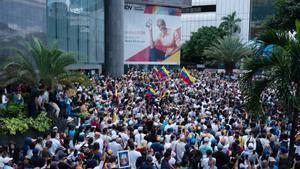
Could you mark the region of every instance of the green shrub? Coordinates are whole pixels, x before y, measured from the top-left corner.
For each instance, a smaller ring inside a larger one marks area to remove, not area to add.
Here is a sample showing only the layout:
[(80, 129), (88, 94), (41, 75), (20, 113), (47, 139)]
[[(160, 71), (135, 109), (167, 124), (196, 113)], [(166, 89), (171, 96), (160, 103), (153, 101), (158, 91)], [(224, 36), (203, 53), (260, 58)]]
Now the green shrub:
[(51, 119), (48, 117), (46, 112), (42, 112), (34, 119), (30, 117), (29, 118), (24, 116), (25, 115), (20, 115), (16, 117), (12, 117), (0, 118), (0, 129), (1, 133), (7, 133), (12, 135), (16, 135), (18, 133), (24, 133), (29, 129), (31, 128), (36, 130), (40, 132), (44, 132), (48, 130), (50, 128), (51, 124)]
[(7, 118), (11, 117), (9, 118), (15, 117), (22, 116), (26, 115), (24, 114), (25, 110), (24, 112), (25, 109), (23, 105), (11, 104), (9, 104), (7, 108), (8, 109), (0, 109), (0, 117), (3, 118)]
[(33, 122), (32, 118), (27, 118), (23, 116), (17, 116), (19, 117), (7, 118), (2, 118), (0, 119), (1, 129), (2, 132), (7, 133), (14, 135), (18, 133), (16, 132), (22, 133), (26, 132), (30, 127), (33, 123)]
[(38, 117), (34, 119), (33, 122), (34, 125), (32, 127), (36, 130), (40, 132), (44, 132), (48, 130), (51, 126), (51, 124), (52, 120), (48, 117), (46, 112), (42, 111), (44, 112), (42, 112), (37, 116)]

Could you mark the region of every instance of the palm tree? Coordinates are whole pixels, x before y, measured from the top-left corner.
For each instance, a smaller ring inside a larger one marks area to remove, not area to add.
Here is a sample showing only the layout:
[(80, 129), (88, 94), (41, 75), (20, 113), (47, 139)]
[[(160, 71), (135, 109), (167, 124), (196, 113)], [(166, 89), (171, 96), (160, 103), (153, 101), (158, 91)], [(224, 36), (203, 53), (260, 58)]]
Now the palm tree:
[(222, 17), (222, 21), (219, 27), (224, 30), (227, 34), (228, 35), (232, 35), (237, 32), (240, 33), (241, 29), (239, 25), (237, 24), (242, 21), (241, 20), (240, 18), (236, 18), (236, 12), (234, 11), (233, 13), (226, 16)]
[(74, 81), (83, 81), (87, 79), (83, 74), (76, 72), (71, 72), (67, 70), (66, 71), (66, 67), (77, 62), (72, 54), (64, 52), (55, 47), (49, 49), (43, 45), (41, 41), (34, 37), (32, 43), (24, 43), (23, 47), (29, 51), (24, 51), (13, 49), (13, 52), (16, 54), (14, 56), (8, 57), (2, 66), (2, 73), (0, 74), (0, 78), (2, 83), (1, 86), (6, 86), (18, 82), (22, 82), (27, 84), (31, 86), (38, 87), (41, 82), (49, 87), (55, 87), (55, 85), (63, 81), (65, 82)]
[[(295, 150), (294, 147), (295, 138), (299, 108), (300, 90), (300, 77), (299, 73), (300, 69), (300, 45), (299, 41), (291, 39), (285, 43), (283, 43), (282, 38), (282, 32), (273, 34), (281, 37), (273, 38), (280, 41), (274, 41), (275, 47), (271, 56), (269, 57), (254, 57), (248, 60), (245, 64), (248, 72), (243, 75), (241, 79), (240, 84), (242, 90), (245, 96), (246, 102), (246, 107), (250, 114), (257, 117), (259, 117), (255, 115), (263, 113), (263, 109), (260, 100), (261, 95), (265, 90), (269, 88), (274, 89), (277, 97), (284, 108), (286, 113), (292, 121), (292, 129), (290, 135), (289, 162), (292, 162)], [(256, 76), (259, 71), (263, 75)], [(287, 37), (286, 35), (283, 37)]]
[(204, 50), (204, 55), (207, 57), (208, 61), (214, 64), (217, 63), (223, 63), (225, 67), (225, 70), (226, 74), (232, 74), (234, 68), (236, 63), (238, 62), (244, 57), (250, 56), (252, 52), (251, 48), (250, 48), (237, 37), (230, 36), (226, 36), (222, 39), (220, 39), (213, 43), (211, 46)]

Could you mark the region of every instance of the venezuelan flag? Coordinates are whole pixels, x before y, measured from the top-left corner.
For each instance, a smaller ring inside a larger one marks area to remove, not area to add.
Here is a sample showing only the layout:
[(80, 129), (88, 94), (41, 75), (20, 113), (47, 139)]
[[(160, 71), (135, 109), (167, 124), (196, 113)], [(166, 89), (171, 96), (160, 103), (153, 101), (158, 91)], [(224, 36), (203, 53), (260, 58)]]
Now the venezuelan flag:
[(161, 67), (159, 71), (161, 76), (164, 77), (168, 77), (170, 73), (168, 69), (167, 71), (167, 67), (166, 69), (163, 65), (163, 67)]
[(180, 73), (180, 78), (185, 82), (190, 85), (190, 84), (195, 82), (195, 80), (185, 68), (183, 67)]
[(146, 95), (148, 97), (149, 97), (153, 96), (157, 94), (155, 90), (152, 88), (150, 88), (150, 91), (149, 89)]

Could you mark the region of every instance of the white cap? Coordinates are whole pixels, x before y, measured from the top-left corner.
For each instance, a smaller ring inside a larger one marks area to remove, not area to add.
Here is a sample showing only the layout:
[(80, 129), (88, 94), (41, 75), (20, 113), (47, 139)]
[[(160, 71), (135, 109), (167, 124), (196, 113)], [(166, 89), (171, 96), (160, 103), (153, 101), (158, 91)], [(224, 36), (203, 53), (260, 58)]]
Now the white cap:
[(10, 161), (14, 159), (12, 158), (6, 157), (4, 158), (3, 159), (3, 163), (6, 164)]
[(269, 161), (272, 162), (276, 162), (275, 158), (273, 157), (269, 157)]

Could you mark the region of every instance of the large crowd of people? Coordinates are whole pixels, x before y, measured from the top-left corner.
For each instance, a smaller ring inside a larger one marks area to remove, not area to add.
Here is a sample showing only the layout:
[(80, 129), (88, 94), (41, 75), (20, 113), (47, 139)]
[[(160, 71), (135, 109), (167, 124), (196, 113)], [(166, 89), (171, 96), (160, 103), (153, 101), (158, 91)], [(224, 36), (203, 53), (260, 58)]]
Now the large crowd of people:
[[(148, 169), (249, 169), (300, 169), (300, 133), (297, 133), (295, 140), (296, 144), (295, 158), (292, 162), (288, 162), (289, 142), (291, 120), (285, 114), (273, 91), (269, 88), (262, 96), (263, 109), (266, 115), (266, 119), (251, 118), (251, 115), (245, 109), (243, 97), (237, 81), (239, 75), (235, 74), (231, 80), (226, 79), (224, 74), (205, 71), (189, 70), (196, 81), (188, 86), (179, 76), (179, 72), (175, 71), (168, 77), (160, 77), (152, 72), (131, 70), (119, 78), (114, 79), (104, 76), (92, 76), (93, 85), (89, 86), (75, 84), (76, 91), (70, 92), (61, 87), (54, 91), (50, 89), (41, 88), (35, 99), (40, 110), (52, 108), (51, 112), (58, 118), (67, 118), (68, 128), (63, 132), (55, 126), (42, 136), (35, 138), (25, 137), (23, 146), (11, 142), (0, 147), (0, 168), (42, 168), (59, 169), (104, 168), (108, 169), (119, 168)], [(2, 108), (5, 108), (8, 101), (6, 96), (2, 94)], [(16, 93), (16, 101), (24, 103), (20, 93)], [(147, 94), (151, 88), (157, 93)]]

